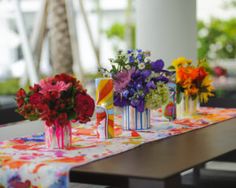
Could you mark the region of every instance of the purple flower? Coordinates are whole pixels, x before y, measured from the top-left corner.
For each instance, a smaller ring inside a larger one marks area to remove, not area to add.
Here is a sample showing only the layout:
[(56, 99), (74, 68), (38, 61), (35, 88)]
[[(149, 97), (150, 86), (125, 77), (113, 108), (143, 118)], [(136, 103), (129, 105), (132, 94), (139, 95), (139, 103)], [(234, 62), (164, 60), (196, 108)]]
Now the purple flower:
[(144, 99), (135, 99), (131, 100), (131, 106), (132, 106), (138, 110), (139, 112), (143, 112), (145, 108), (145, 106)]
[(124, 98), (128, 98), (129, 94), (129, 91), (128, 90), (124, 90), (122, 93), (122, 95)]
[(139, 112), (143, 112), (145, 108), (145, 105), (144, 100), (141, 100), (138, 106), (137, 105), (137, 109)]
[(116, 93), (115, 91), (114, 96), (114, 105), (116, 106), (123, 107), (130, 104), (129, 103), (129, 102), (126, 98), (122, 97), (123, 96), (119, 93)]
[(169, 76), (173, 75), (175, 72), (175, 71), (161, 70), (161, 72), (162, 72)]
[(136, 88), (139, 90), (141, 90), (143, 88), (141, 84), (137, 84)]
[(147, 78), (151, 75), (151, 70), (145, 70), (141, 72), (141, 74), (145, 80)]
[(138, 76), (139, 78), (141, 74), (141, 72), (142, 71), (138, 70), (136, 71), (132, 74), (132, 78), (133, 80), (137, 80)]
[(166, 83), (170, 80), (166, 77), (164, 76), (160, 76), (156, 78), (155, 81), (158, 82), (160, 81)]
[(131, 77), (134, 71), (136, 70), (132, 69), (129, 69), (131, 70), (124, 70), (120, 72), (117, 73), (114, 77), (114, 87), (115, 91), (118, 91), (119, 92), (126, 88), (126, 87), (130, 81), (131, 79)]
[(133, 56), (129, 56), (129, 61), (130, 63), (134, 63), (134, 57)]
[(143, 58), (143, 55), (139, 53), (137, 56), (138, 61), (141, 62), (142, 62)]
[(156, 89), (156, 86), (153, 81), (149, 81), (146, 86), (150, 89)]
[(131, 49), (129, 50), (127, 50), (128, 55), (129, 54), (133, 52), (133, 50)]
[(133, 96), (135, 92), (136, 92), (134, 88), (130, 87), (132, 88), (129, 88), (129, 92), (130, 96)]
[(131, 100), (131, 104), (134, 108), (135, 107), (139, 104), (139, 100), (138, 99), (135, 99)]
[(142, 52), (142, 49), (137, 49), (137, 52), (140, 53)]
[(151, 62), (151, 66), (152, 70), (156, 72), (160, 72), (163, 68), (164, 67), (164, 63), (163, 60), (159, 59), (160, 60), (157, 60), (153, 62)]

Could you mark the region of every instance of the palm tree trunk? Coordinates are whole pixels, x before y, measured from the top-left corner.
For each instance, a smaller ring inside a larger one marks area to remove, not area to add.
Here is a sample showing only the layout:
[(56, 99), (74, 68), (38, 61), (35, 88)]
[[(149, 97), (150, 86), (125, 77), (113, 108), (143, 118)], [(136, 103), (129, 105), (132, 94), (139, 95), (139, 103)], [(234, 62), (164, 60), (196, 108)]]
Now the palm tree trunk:
[(55, 74), (62, 73), (68, 73), (72, 74), (73, 72), (73, 59), (71, 45), (71, 41), (69, 31), (67, 16), (65, 2), (65, 0), (49, 0), (48, 5), (48, 21), (49, 37), (50, 55), (50, 59), (52, 64), (53, 70)]

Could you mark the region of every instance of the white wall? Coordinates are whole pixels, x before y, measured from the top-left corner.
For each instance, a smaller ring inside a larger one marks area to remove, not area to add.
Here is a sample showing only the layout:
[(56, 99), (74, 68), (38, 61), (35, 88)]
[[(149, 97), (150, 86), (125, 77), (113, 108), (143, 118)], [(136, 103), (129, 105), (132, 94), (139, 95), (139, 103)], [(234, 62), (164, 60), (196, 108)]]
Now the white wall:
[(136, 8), (137, 14), (136, 18), (137, 28), (137, 47), (143, 49), (152, 51), (152, 59), (162, 58), (168, 66), (172, 60), (180, 56), (185, 56), (194, 60), (196, 60), (197, 54), (197, 47), (196, 10), (196, 0), (137, 0)]

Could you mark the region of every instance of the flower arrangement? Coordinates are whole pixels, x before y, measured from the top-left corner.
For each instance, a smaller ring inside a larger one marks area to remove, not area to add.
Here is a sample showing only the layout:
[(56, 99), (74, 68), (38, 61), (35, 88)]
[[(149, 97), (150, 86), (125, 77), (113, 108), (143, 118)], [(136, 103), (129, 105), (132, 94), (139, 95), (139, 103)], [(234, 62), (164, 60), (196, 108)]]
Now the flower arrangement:
[(209, 97), (214, 95), (212, 93), (214, 89), (212, 85), (212, 81), (208, 72), (205, 66), (206, 62), (205, 60), (198, 61), (197, 66), (193, 65), (191, 60), (189, 60), (184, 57), (179, 57), (172, 62), (172, 67), (171, 65), (170, 69), (175, 69), (176, 73), (176, 77), (177, 91), (178, 95), (177, 96), (177, 103), (179, 103), (181, 99), (181, 93), (182, 93), (186, 96), (193, 98), (191, 99), (193, 100), (199, 97), (200, 101), (203, 102), (207, 102)]
[(100, 71), (105, 77), (112, 77), (114, 82), (114, 105), (120, 107), (131, 106), (135, 108), (140, 112), (144, 112), (145, 109), (155, 109), (161, 107), (161, 105), (167, 102), (169, 97), (169, 90), (166, 84), (169, 80), (168, 77), (171, 73), (169, 71), (162, 69), (164, 68), (164, 64), (163, 60), (159, 59), (155, 61), (151, 61), (149, 58), (151, 53), (140, 50), (128, 50), (127, 52), (119, 51), (114, 59), (110, 59), (112, 69), (108, 71), (107, 69), (101, 68)]
[(46, 125), (50, 127), (50, 126), (54, 125), (59, 126), (63, 126), (68, 125), (69, 121), (78, 121), (82, 123), (88, 122), (93, 114), (95, 106), (94, 101), (86, 92), (82, 85), (72, 76), (65, 74), (58, 74), (58, 75), (41, 80), (39, 84), (34, 84), (34, 86), (30, 87), (28, 92), (21, 88), (16, 94), (17, 108), (18, 106), (17, 112), (23, 116), (27, 119), (31, 120), (35, 120), (40, 119), (46, 122)]

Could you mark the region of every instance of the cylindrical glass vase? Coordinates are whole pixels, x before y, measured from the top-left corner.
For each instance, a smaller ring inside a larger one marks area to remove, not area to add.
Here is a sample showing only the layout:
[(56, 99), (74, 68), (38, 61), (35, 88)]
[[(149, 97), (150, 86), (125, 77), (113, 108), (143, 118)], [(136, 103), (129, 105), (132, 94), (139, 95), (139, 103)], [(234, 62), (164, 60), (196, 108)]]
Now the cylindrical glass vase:
[(122, 121), (122, 126), (124, 130), (145, 130), (150, 128), (150, 111), (149, 109), (145, 109), (144, 112), (140, 112), (135, 108), (134, 108), (131, 106), (125, 106), (124, 108), (123, 106)]
[(47, 126), (45, 123), (45, 143), (47, 148), (52, 149), (68, 149), (71, 147), (72, 139), (72, 132), (71, 123), (69, 122), (68, 124), (63, 126), (57, 125)]
[(190, 118), (196, 115), (197, 115), (197, 110), (199, 106), (199, 102), (198, 97), (193, 98), (189, 96), (183, 96), (180, 102), (181, 103), (177, 103), (177, 119)]

